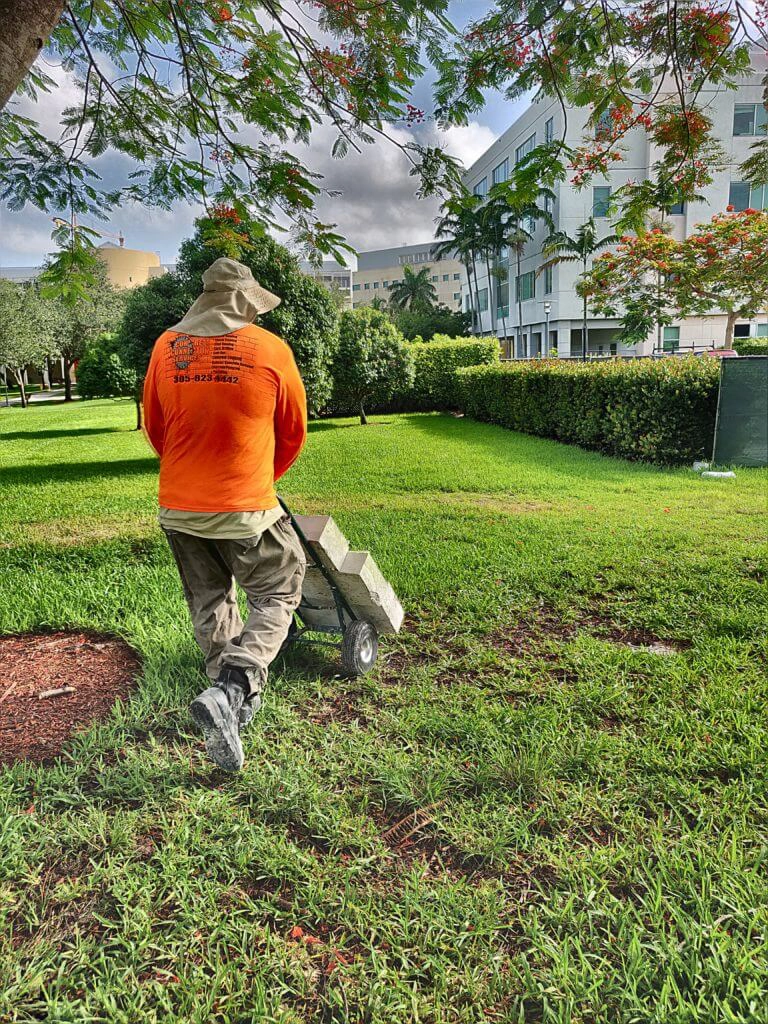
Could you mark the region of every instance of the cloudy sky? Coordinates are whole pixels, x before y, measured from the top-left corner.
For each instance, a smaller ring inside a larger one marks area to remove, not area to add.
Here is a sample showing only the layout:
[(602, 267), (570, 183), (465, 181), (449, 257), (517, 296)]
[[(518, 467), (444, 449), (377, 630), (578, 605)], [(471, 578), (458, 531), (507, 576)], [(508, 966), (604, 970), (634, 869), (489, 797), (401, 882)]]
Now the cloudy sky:
[[(418, 242), (431, 238), (438, 204), (435, 200), (417, 200), (414, 195), (415, 179), (409, 175), (409, 164), (397, 147), (383, 139), (366, 148), (362, 154), (351, 153), (343, 160), (332, 159), (329, 152), (336, 133), (322, 128), (316, 131), (305, 163), (325, 176), (324, 186), (342, 195), (323, 199), (317, 206), (321, 220), (338, 224), (340, 231), (358, 251)], [(189, 234), (198, 209), (182, 202), (169, 212), (134, 204), (116, 211), (108, 224), (91, 223), (100, 230), (125, 234), (127, 247), (157, 251), (164, 263), (174, 262), (180, 241)], [(438, 133), (432, 121), (413, 129), (397, 128), (392, 133), (404, 141), (409, 135), (421, 142), (438, 143), (469, 166), (516, 117), (521, 104), (512, 104), (493, 94), (478, 118), (469, 125)], [(36, 266), (52, 248), (50, 215), (29, 207), (16, 214), (0, 207), (0, 266)], [(74, 98), (74, 88), (66, 82), (35, 113), (47, 134), (57, 131), (59, 114)], [(451, 14), (456, 24), (463, 24), (481, 15), (488, 5), (482, 0), (454, 0)], [(125, 160), (121, 157), (107, 155), (98, 162), (98, 170), (107, 184), (125, 179)], [(429, 76), (418, 85), (413, 102), (429, 111), (431, 105)]]

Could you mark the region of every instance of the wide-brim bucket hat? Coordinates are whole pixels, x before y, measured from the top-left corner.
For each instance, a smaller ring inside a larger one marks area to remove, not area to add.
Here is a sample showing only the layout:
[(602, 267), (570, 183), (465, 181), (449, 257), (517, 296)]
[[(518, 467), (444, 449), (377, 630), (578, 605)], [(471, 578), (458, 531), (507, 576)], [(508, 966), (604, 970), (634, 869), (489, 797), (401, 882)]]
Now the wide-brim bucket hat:
[(214, 261), (202, 276), (204, 291), (193, 304), (182, 319), (169, 330), (200, 337), (207, 337), (235, 331), (253, 322), (256, 317), (273, 309), (280, 304), (281, 299), (260, 285), (248, 267), (232, 259), (223, 257)]

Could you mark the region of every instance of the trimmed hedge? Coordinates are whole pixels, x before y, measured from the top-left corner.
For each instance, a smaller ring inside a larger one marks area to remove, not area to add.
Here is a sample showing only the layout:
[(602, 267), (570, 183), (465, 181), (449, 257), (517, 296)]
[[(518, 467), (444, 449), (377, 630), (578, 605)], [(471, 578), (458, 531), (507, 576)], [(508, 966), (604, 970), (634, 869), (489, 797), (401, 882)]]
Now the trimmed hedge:
[(740, 355), (768, 355), (768, 338), (764, 339), (758, 338), (736, 338), (733, 342), (733, 349)]
[(431, 342), (412, 343), (408, 347), (413, 357), (415, 373), (413, 386), (407, 394), (398, 396), (398, 403), (413, 411), (429, 411), (459, 407), (456, 373), (457, 368), (499, 364), (499, 344), (493, 339), (461, 338), (451, 339), (444, 335), (435, 335)]
[(512, 363), (457, 370), (456, 376), (461, 408), (470, 416), (519, 431), (559, 440), (624, 458), (667, 464), (688, 462), (711, 454), (719, 378), (719, 359), (692, 356), (688, 357), (590, 363), (563, 363), (553, 360)]

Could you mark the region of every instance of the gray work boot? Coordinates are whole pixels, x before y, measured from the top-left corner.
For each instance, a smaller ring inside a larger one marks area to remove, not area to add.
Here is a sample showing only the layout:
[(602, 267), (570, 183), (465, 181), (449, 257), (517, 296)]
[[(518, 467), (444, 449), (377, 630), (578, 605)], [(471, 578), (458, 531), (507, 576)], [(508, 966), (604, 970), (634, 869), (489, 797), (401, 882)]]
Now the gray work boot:
[(203, 732), (207, 754), (218, 766), (227, 771), (236, 772), (242, 768), (244, 757), (239, 734), (239, 716), (249, 688), (247, 680), (242, 670), (231, 668), (223, 668), (216, 683), (201, 693), (190, 705), (190, 713), (194, 721)]
[(256, 711), (260, 710), (261, 702), (261, 697), (257, 694), (246, 699), (239, 711), (239, 725), (241, 730), (249, 725), (253, 718)]

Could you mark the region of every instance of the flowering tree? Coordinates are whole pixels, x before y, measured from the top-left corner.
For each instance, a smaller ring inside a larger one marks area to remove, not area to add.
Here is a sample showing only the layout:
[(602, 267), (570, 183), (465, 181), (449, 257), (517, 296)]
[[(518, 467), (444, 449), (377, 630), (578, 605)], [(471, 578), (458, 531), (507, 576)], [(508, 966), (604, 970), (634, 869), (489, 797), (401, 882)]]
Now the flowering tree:
[[(563, 110), (562, 123), (567, 124), (567, 106), (587, 108), (589, 139), (571, 151), (561, 139), (553, 139), (533, 152), (544, 173), (554, 164), (570, 169), (572, 183), (581, 186), (623, 158), (622, 141), (631, 130), (641, 128), (659, 148), (660, 156), (650, 181), (628, 184), (615, 199), (638, 223), (638, 211), (659, 208), (657, 193), (679, 192), (674, 202), (692, 197), (695, 189), (709, 182), (716, 150), (712, 123), (698, 99), (708, 85), (727, 85), (748, 69), (750, 41), (765, 49), (767, 39), (766, 0), (749, 5), (738, 0), (603, 0), (595, 5), (564, 4), (559, 0), (496, 0), (485, 16), (470, 26), (447, 61), (441, 62), (437, 96), (441, 114), (464, 121), (484, 103), (484, 90), (497, 88), (513, 100), (533, 91), (558, 100)], [(768, 175), (768, 163), (753, 153), (745, 172), (751, 181)], [(757, 143), (759, 152), (768, 152), (768, 138)]]
[[(99, 214), (126, 198), (167, 206), (175, 199), (198, 199), (210, 206), (220, 200), (268, 226), (276, 213), (294, 224), (298, 241), (309, 249), (336, 253), (342, 242), (333, 225), (320, 223), (311, 213), (322, 184), (290, 147), (308, 142), (319, 124), (335, 127), (334, 156), (340, 157), (387, 131), (389, 124), (419, 124), (424, 113), (410, 102), (410, 89), (421, 72), (420, 51), (451, 29), (444, 15), (448, 0), (392, 0), (386, 3), (355, 0), (117, 0), (107, 3), (90, 0), (6, 0), (0, 7), (0, 111), (18, 87), (33, 97), (58, 85), (35, 60), (46, 39), (46, 55), (76, 77), (78, 101), (65, 113), (63, 135), (48, 138), (33, 121), (8, 108), (0, 117), (0, 196), (17, 209), (29, 201), (41, 207)], [(420, 175), (424, 193), (455, 179), (454, 162), (433, 148), (400, 141), (399, 145)], [(119, 190), (104, 189), (90, 163), (110, 148), (129, 157), (138, 167)]]
[(689, 279), (678, 286), (679, 302), (686, 313), (704, 314), (719, 310), (727, 312), (725, 347), (732, 347), (735, 323), (739, 319), (748, 319), (768, 311), (768, 212), (750, 209), (740, 212), (728, 212), (716, 215), (708, 225), (699, 225), (696, 232), (688, 237), (682, 245), (684, 259), (690, 270)]
[[(589, 111), (589, 123), (597, 137), (572, 153), (557, 139), (539, 149), (541, 167), (569, 166), (578, 184), (621, 157), (621, 139), (636, 126), (648, 131), (661, 148), (657, 179), (679, 185), (684, 195), (708, 178), (712, 127), (696, 99), (708, 85), (727, 86), (748, 69), (750, 40), (766, 46), (765, 0), (607, 0), (589, 5), (551, 0), (496, 0), (467, 30), (459, 31), (447, 20), (448, 0), (4, 0), (0, 6), (0, 111), (18, 88), (34, 97), (57, 86), (35, 59), (41, 51), (76, 78), (76, 99), (64, 117), (64, 134), (52, 138), (11, 106), (0, 117), (0, 197), (18, 209), (29, 201), (41, 207), (101, 214), (127, 197), (164, 206), (179, 198), (224, 202), (268, 225), (278, 213), (294, 223), (298, 241), (309, 249), (337, 253), (343, 242), (332, 224), (319, 223), (312, 210), (323, 184), (290, 147), (308, 142), (317, 125), (334, 126), (333, 154), (339, 157), (388, 132), (389, 125), (419, 125), (426, 115), (410, 101), (425, 53), (438, 72), (434, 115), (439, 125), (462, 124), (483, 105), (488, 88), (515, 98), (535, 91)], [(390, 136), (412, 162), (423, 195), (456, 185), (456, 167), (439, 149)], [(110, 148), (130, 158), (138, 169), (118, 189), (105, 189), (91, 163)], [(750, 157), (749, 181), (768, 175), (767, 137)], [(650, 184), (628, 189), (627, 203), (651, 205)]]
[(583, 276), (578, 287), (595, 312), (608, 316), (621, 315), (625, 339), (633, 341), (644, 340), (653, 324), (668, 324), (680, 316), (708, 314), (723, 311), (727, 316), (725, 336), (726, 347), (732, 346), (735, 321), (768, 311), (768, 213), (751, 209), (741, 212), (728, 212), (715, 215), (709, 224), (698, 226), (696, 232), (683, 241), (678, 241), (658, 228), (635, 236), (624, 236), (615, 252), (607, 253), (596, 260), (592, 270)]

